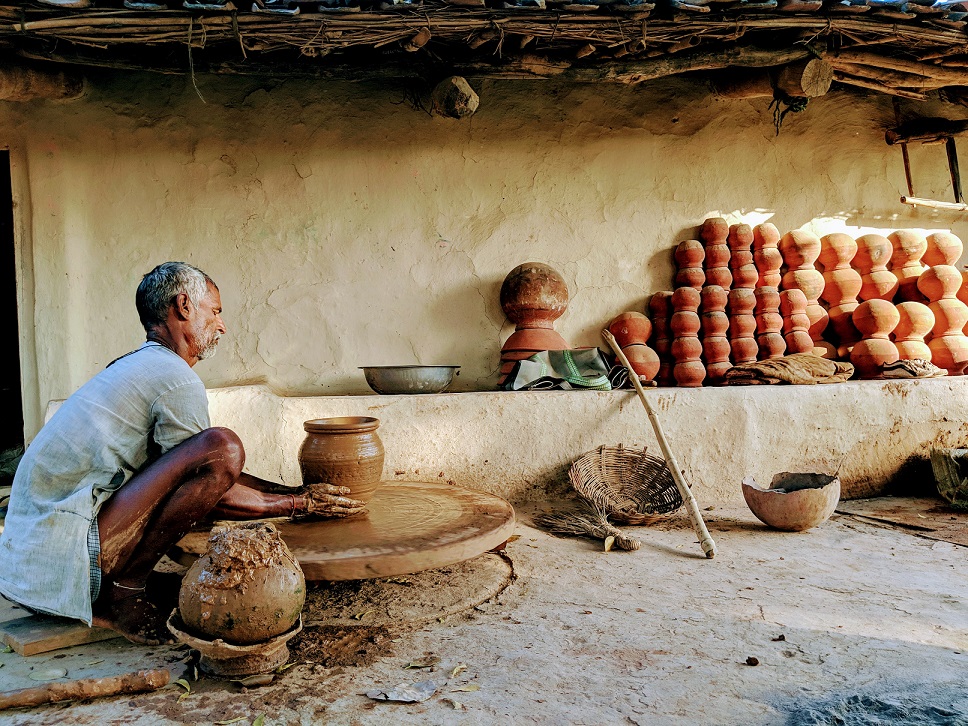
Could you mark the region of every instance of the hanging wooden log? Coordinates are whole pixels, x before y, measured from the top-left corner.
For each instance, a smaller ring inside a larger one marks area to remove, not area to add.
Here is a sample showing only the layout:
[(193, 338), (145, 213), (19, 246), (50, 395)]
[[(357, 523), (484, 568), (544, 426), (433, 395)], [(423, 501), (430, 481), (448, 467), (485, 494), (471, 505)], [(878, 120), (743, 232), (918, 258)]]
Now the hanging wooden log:
[(431, 38), (431, 32), (429, 28), (424, 27), (415, 35), (403, 46), (405, 51), (413, 52), (417, 51), (429, 42)]
[(839, 53), (828, 58), (829, 63), (836, 69), (853, 73), (858, 65), (881, 69), (900, 71), (936, 81), (944, 81), (944, 85), (968, 85), (968, 70), (953, 68), (949, 69), (938, 65), (902, 59), (861, 50), (844, 50)]
[(810, 57), (809, 51), (801, 47), (792, 47), (775, 50), (748, 46), (734, 46), (715, 52), (694, 51), (678, 55), (645, 61), (613, 64), (596, 70), (601, 76), (598, 80), (612, 79), (633, 85), (655, 79), (695, 71), (720, 69), (731, 66), (761, 68), (784, 64)]
[(439, 115), (457, 119), (464, 118), (474, 114), (479, 106), (479, 96), (465, 79), (459, 76), (451, 76), (438, 83), (431, 93), (431, 108), (433, 112)]
[(817, 58), (805, 60), (790, 64), (782, 68), (777, 75), (776, 88), (790, 96), (812, 98), (821, 96), (827, 93), (830, 88), (834, 78), (834, 69), (824, 60)]
[(957, 136), (964, 135), (968, 130), (968, 120), (951, 120), (939, 118), (921, 118), (901, 125), (896, 128), (887, 130), (885, 137), (887, 144), (892, 145), (902, 143), (922, 142), (927, 143), (936, 143)]
[(906, 72), (887, 69), (883, 69), (862, 65), (854, 65), (850, 66), (844, 65), (843, 70), (848, 73), (873, 80), (894, 87), (898, 87), (914, 91), (925, 91), (934, 90), (948, 85), (946, 81), (912, 74)]
[(927, 96), (921, 93), (894, 88), (873, 80), (866, 79), (839, 71), (835, 71), (834, 80), (847, 85), (851, 85), (888, 94), (910, 99), (923, 101), (927, 100)]
[(774, 94), (773, 82), (769, 71), (757, 69), (753, 70), (733, 70), (714, 74), (710, 79), (714, 90), (716, 94), (725, 98), (736, 99), (743, 99), (767, 97), (772, 98)]
[(64, 100), (75, 99), (84, 94), (84, 78), (60, 71), (50, 72), (19, 66), (0, 66), (0, 99), (10, 101), (28, 101), (41, 99), (50, 100)]

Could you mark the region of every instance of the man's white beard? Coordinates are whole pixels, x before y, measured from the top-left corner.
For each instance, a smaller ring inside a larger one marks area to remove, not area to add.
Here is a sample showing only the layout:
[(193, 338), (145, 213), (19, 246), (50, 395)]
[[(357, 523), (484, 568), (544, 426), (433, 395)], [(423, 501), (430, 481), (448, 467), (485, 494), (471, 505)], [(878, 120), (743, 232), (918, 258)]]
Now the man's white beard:
[(214, 356), (217, 351), (218, 344), (220, 338), (220, 334), (216, 333), (205, 348), (198, 354), (198, 360), (202, 360), (209, 359)]

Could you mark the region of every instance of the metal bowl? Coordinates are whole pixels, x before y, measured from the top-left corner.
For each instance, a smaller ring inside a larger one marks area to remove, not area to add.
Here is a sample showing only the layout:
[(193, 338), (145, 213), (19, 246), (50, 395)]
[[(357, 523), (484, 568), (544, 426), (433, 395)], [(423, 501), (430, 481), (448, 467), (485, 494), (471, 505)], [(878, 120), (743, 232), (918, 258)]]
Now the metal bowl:
[(442, 365), (403, 365), (401, 366), (374, 366), (362, 367), (367, 383), (373, 391), (384, 395), (407, 394), (438, 393), (446, 389), (455, 375), (459, 375), (460, 366)]

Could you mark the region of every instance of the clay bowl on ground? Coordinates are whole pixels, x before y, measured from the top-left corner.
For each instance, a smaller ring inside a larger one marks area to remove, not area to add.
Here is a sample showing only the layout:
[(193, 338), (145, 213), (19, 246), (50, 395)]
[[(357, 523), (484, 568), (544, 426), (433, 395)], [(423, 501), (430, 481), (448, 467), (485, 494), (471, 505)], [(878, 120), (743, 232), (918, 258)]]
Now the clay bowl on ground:
[(840, 481), (837, 476), (823, 474), (782, 472), (774, 477), (768, 489), (760, 488), (751, 476), (742, 481), (744, 497), (753, 514), (761, 521), (771, 527), (785, 531), (803, 531), (818, 525), (827, 520), (834, 511), (840, 498)]
[(368, 385), (376, 392), (384, 395), (438, 393), (444, 391), (450, 384), (454, 376), (459, 374), (460, 366), (446, 365), (402, 365), (400, 366), (374, 366), (362, 367)]

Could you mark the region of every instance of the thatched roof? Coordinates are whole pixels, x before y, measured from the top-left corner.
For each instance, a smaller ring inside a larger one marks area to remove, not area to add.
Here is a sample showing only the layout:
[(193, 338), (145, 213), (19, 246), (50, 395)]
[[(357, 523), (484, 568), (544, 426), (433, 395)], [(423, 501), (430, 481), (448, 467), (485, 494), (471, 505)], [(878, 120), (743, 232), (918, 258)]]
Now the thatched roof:
[(745, 0), (660, 0), (656, 4), (629, 0), (572, 3), (547, 0), (430, 0), (392, 4), (375, 0), (259, 0), (238, 9), (231, 2), (162, 4), (163, 0), (117, 0), (116, 5), (88, 0), (49, 0), (52, 4), (0, 5), (0, 40), (8, 55), (67, 63), (137, 68), (162, 71), (271, 72), (276, 74), (362, 78), (377, 76), (423, 77), (453, 74), (515, 78), (559, 77), (576, 81), (617, 81), (633, 84), (680, 73), (741, 68), (773, 68), (822, 57), (838, 82), (914, 98), (939, 89), (958, 97), (960, 85), (968, 86), (968, 4), (949, 0), (767, 0), (758, 3)]

